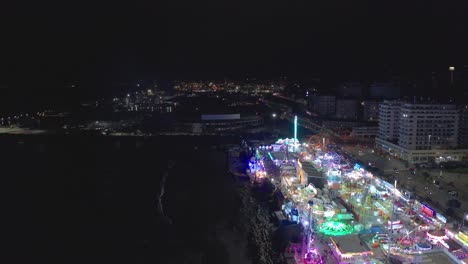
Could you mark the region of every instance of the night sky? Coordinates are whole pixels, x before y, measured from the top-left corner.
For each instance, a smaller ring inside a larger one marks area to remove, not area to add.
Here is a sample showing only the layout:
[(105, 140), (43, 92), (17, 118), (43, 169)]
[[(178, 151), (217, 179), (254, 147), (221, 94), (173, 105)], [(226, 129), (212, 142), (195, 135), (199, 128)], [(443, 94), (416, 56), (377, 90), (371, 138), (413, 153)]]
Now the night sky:
[(316, 75), (343, 78), (378, 75), (384, 72), (411, 74), (428, 71), (451, 64), (467, 64), (467, 1), (356, 1), (237, 1), (156, 1), (144, 4), (94, 3), (88, 5), (81, 1), (48, 3), (42, 1), (14, 6), (11, 2), (2, 7), (0, 13), (1, 35), (0, 83), (39, 93), (61, 90), (64, 84), (80, 83), (80, 90), (75, 92), (84, 94), (107, 87), (110, 82), (165, 78), (242, 78), (246, 76), (263, 78), (276, 77), (282, 74), (299, 79), (306, 79)]

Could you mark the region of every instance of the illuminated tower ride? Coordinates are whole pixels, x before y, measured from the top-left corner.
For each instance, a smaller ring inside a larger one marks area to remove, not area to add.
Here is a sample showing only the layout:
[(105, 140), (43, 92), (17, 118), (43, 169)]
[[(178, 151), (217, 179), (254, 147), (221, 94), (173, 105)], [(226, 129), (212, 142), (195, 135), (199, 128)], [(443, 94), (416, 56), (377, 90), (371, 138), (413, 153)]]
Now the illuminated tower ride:
[(298, 144), (297, 135), (297, 130), (298, 120), (297, 115), (295, 115), (294, 120), (294, 138), (293, 143), (294, 141), (294, 151), (297, 151), (297, 142)]
[(294, 142), (296, 145), (297, 141), (297, 123), (298, 125), (297, 119), (297, 115), (295, 115), (294, 120)]

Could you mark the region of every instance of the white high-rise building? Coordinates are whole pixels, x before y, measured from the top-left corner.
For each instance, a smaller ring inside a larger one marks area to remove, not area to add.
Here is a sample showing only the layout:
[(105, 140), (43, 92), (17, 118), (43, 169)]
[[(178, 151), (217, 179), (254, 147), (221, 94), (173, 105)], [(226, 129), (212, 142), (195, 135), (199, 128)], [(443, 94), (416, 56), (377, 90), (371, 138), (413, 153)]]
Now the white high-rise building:
[(387, 141), (394, 142), (398, 139), (399, 131), (399, 122), (400, 114), (401, 102), (395, 101), (385, 101), (379, 105), (379, 127), (378, 138), (380, 138)]
[(413, 163), (422, 163), (432, 161), (438, 162), (452, 160), (460, 160), (468, 154), (468, 150), (462, 149), (455, 149), (458, 145), (459, 113), (455, 105), (437, 104), (415, 104), (390, 101), (385, 101), (380, 105), (379, 128), (379, 133), (376, 139), (376, 145), (393, 155)]
[(398, 144), (403, 147), (415, 150), (438, 149), (454, 148), (457, 147), (458, 137), (459, 115), (455, 105), (413, 104), (403, 104), (400, 111), (399, 134)]

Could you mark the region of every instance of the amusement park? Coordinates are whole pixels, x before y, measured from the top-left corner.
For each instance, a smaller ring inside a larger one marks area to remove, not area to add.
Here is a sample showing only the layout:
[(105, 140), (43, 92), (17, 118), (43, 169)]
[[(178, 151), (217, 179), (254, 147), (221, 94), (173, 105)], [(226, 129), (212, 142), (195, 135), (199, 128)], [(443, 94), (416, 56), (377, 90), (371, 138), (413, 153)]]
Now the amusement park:
[[(316, 136), (301, 143), (297, 137), (298, 122), (295, 116), (293, 138), (279, 139), (272, 144), (258, 145), (249, 161), (247, 173), (252, 181), (257, 182), (270, 181), (282, 195), (281, 210), (275, 212), (276, 217), (286, 219), (287, 224), (294, 224), (302, 226), (302, 245), (294, 248), (291, 263), (420, 263), (428, 262), (443, 263), (468, 263), (468, 232), (461, 228), (454, 229), (448, 227), (446, 217), (430, 205), (419, 201), (397, 188), (397, 181), (391, 182), (385, 181), (370, 172), (361, 164), (355, 163), (328, 148), (328, 139)], [(273, 166), (279, 169), (277, 173), (268, 170)]]

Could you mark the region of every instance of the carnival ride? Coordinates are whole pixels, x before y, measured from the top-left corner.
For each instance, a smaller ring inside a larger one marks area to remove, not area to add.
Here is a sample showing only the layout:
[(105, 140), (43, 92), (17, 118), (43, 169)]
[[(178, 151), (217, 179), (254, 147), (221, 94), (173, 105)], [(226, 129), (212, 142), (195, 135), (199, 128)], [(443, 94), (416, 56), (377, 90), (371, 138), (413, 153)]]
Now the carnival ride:
[[(281, 189), (288, 201), (283, 208), (290, 216), (290, 220), (304, 225), (314, 229), (319, 233), (329, 237), (340, 237), (365, 231), (367, 232), (375, 226), (382, 226), (388, 230), (403, 230), (402, 235), (397, 240), (397, 245), (403, 248), (416, 247), (416, 240), (410, 236), (415, 230), (408, 232), (402, 223), (386, 224), (390, 216), (394, 214), (395, 208), (411, 218), (419, 211), (410, 206), (396, 205), (395, 199), (399, 194), (393, 185), (376, 178), (357, 164), (351, 164), (336, 153), (324, 151), (325, 143), (319, 134), (309, 137), (308, 144), (299, 144), (295, 134), (294, 139), (277, 140), (274, 152), (257, 151), (254, 171), (258, 171), (258, 179), (267, 176), (262, 174), (264, 169), (262, 156), (274, 160), (276, 165), (280, 167)], [(316, 170), (325, 173), (328, 186), (323, 192), (312, 185), (307, 185), (307, 181), (301, 173), (302, 165), (308, 162), (312, 162)], [(373, 241), (372, 247), (387, 247), (387, 251), (394, 247), (390, 247), (389, 238), (379, 237)], [(338, 196), (338, 200), (341, 204), (328, 200), (328, 191), (334, 199)], [(310, 236), (307, 244), (310, 249)]]
[(309, 148), (314, 149), (321, 149), (321, 148), (323, 144), (323, 138), (318, 134), (314, 134), (309, 137), (307, 143), (309, 147)]
[(342, 222), (336, 221), (325, 221), (327, 222), (323, 222), (318, 228), (318, 231), (323, 234), (329, 236), (340, 236), (352, 234), (354, 231), (353, 227), (350, 225)]

